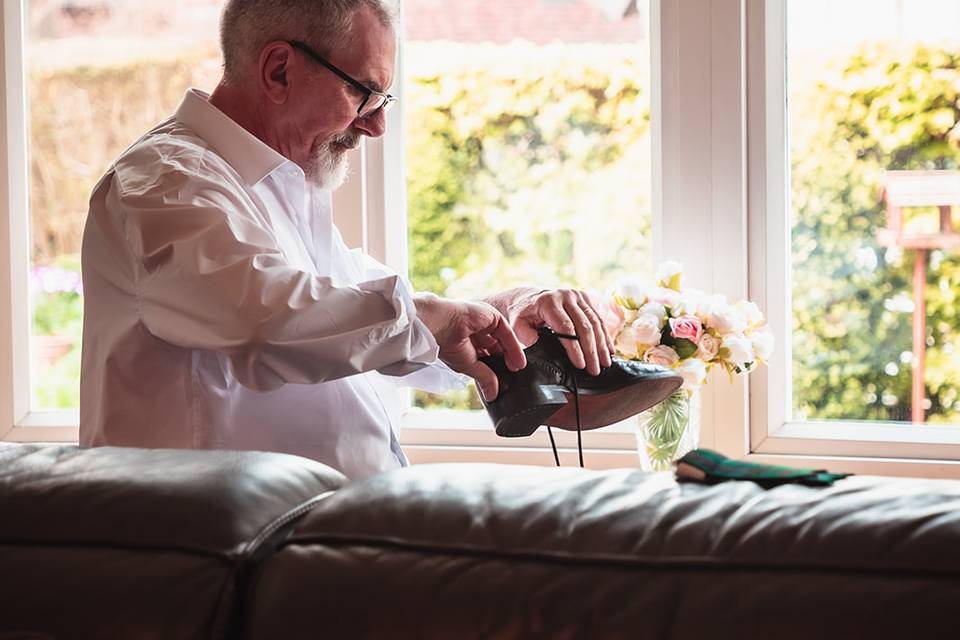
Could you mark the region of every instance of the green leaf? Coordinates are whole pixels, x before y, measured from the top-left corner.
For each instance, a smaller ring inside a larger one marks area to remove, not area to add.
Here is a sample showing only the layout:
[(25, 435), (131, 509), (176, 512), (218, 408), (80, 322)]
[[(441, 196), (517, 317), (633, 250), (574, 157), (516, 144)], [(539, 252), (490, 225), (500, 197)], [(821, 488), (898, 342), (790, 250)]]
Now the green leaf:
[(692, 357), (697, 351), (697, 345), (688, 339), (678, 338), (675, 342), (674, 348), (680, 358), (685, 359)]
[(655, 468), (664, 469), (674, 458), (689, 420), (689, 404), (687, 394), (683, 391), (677, 391), (661, 403), (650, 409), (648, 421), (645, 426), (646, 444), (647, 453)]
[(671, 333), (669, 322), (664, 324), (664, 326), (661, 332), (661, 344), (673, 347), (676, 341), (675, 340)]

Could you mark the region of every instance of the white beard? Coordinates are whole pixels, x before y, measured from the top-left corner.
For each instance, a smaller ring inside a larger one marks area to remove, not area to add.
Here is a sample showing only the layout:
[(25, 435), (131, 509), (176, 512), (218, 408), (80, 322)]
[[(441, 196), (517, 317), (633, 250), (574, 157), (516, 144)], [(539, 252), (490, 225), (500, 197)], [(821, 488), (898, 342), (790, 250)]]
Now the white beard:
[(342, 150), (334, 150), (332, 146), (335, 142), (342, 141), (343, 136), (339, 136), (324, 143), (315, 153), (305, 174), (308, 180), (321, 189), (332, 191), (337, 189), (345, 182), (349, 167), (349, 161), (347, 152)]

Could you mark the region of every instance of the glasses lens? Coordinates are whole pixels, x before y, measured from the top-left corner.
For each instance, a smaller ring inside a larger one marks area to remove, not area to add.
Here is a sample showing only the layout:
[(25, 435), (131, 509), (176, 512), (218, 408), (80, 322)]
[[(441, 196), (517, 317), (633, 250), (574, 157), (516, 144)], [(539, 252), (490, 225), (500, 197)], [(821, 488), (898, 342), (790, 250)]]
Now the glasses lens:
[(385, 96), (375, 94), (371, 94), (364, 105), (360, 108), (359, 117), (368, 117), (372, 115), (385, 105), (386, 100)]

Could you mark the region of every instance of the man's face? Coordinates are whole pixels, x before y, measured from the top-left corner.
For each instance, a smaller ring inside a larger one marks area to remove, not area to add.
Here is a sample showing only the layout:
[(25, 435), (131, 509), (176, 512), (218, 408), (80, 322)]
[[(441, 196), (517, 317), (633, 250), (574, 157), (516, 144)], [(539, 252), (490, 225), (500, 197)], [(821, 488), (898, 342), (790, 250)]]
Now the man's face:
[[(347, 173), (347, 152), (357, 146), (362, 135), (377, 137), (383, 134), (385, 127), (385, 114), (381, 111), (365, 118), (359, 118), (356, 111), (366, 96), (331, 71), (311, 60), (302, 51), (294, 51), (304, 67), (306, 82), (301, 89), (291, 93), (290, 157), (303, 168), (308, 180), (323, 188), (334, 189), (341, 185)], [(330, 53), (329, 61), (365, 86), (386, 92), (394, 77), (395, 39), (393, 31), (383, 26), (373, 13), (364, 7), (354, 14), (352, 30), (346, 47)]]

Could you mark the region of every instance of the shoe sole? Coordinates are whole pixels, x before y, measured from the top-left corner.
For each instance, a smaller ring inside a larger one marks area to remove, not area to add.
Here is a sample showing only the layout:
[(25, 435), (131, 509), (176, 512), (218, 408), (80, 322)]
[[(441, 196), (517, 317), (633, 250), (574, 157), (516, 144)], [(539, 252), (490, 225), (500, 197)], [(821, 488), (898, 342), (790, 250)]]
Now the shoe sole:
[[(615, 424), (640, 413), (661, 402), (678, 390), (682, 383), (682, 378), (670, 376), (657, 380), (644, 380), (633, 385), (610, 392), (597, 394), (581, 391), (579, 395), (581, 430), (590, 430)], [(572, 393), (563, 389), (568, 402), (550, 415), (543, 418), (543, 424), (567, 430), (577, 430), (576, 409), (575, 400)]]
[[(495, 410), (501, 415), (495, 422), (496, 433), (502, 437), (527, 437), (543, 425), (569, 430), (577, 430), (575, 402), (573, 395), (567, 388), (554, 385), (540, 385), (535, 392), (537, 397), (532, 400), (524, 394), (518, 402), (509, 390), (505, 390), (496, 403)], [(657, 379), (639, 380), (632, 385), (609, 392), (599, 393), (583, 390), (579, 394), (581, 421), (581, 430), (591, 430), (619, 422), (635, 415), (661, 402), (677, 390), (682, 385), (682, 377), (670, 375)]]

